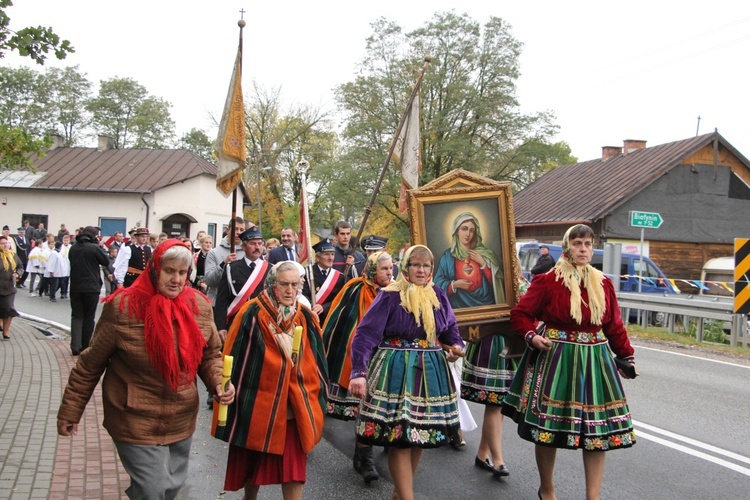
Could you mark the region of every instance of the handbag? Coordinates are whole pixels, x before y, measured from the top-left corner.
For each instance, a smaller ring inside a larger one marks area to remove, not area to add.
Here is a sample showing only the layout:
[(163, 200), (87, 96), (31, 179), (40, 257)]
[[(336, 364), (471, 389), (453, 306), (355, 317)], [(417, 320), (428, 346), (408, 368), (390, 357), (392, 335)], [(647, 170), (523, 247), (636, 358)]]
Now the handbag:
[(634, 365), (627, 361), (618, 357), (615, 357), (614, 360), (617, 368), (623, 372), (627, 378), (632, 379), (637, 378), (637, 373)]

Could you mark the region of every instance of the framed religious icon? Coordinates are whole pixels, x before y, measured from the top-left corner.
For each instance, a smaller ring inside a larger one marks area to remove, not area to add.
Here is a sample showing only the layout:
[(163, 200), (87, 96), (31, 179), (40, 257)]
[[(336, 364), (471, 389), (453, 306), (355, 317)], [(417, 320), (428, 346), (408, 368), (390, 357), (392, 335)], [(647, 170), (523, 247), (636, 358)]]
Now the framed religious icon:
[(425, 245), (432, 250), (435, 260), (433, 274), (433, 282), (446, 292), (460, 325), (475, 325), (508, 321), (510, 311), (517, 301), (518, 292), (514, 269), (516, 260), (511, 188), (510, 183), (494, 181), (462, 170), (455, 170), (417, 190), (409, 191), (412, 243)]

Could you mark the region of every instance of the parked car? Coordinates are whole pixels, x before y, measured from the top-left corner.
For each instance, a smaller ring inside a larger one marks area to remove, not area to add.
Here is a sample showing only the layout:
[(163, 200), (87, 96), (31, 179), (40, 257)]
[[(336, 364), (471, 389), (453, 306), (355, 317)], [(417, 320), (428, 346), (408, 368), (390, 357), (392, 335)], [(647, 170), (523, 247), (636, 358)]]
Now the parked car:
[[(668, 279), (658, 266), (649, 257), (643, 256), (643, 271), (641, 279), (639, 272), (641, 268), (641, 258), (639, 254), (621, 253), (620, 282), (619, 291), (637, 292), (639, 288), (638, 283), (642, 278), (641, 293), (675, 294), (680, 292)], [(521, 244), (519, 251), (519, 258), (524, 275), (527, 279), (531, 279), (530, 271), (536, 263), (539, 253), (539, 242)], [(591, 262), (592, 266), (600, 270), (603, 268), (603, 249), (595, 249)], [(562, 253), (561, 245), (545, 244), (549, 250), (550, 255), (557, 261)], [(664, 313), (652, 313), (651, 324), (663, 324)], [(630, 316), (634, 316), (632, 310)]]
[(728, 257), (721, 257), (708, 260), (702, 267), (701, 276), (701, 282), (706, 289), (701, 289), (699, 293), (701, 295), (733, 296), (733, 291), (728, 290), (722, 283), (733, 289), (734, 277), (735, 259), (732, 255)]

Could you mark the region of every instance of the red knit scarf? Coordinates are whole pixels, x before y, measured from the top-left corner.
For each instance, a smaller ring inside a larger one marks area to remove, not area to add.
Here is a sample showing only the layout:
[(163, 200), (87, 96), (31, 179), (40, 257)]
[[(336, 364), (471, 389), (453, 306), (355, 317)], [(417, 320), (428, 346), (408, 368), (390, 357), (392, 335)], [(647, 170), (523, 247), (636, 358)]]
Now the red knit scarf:
[(113, 294), (107, 297), (102, 301), (109, 302), (121, 294), (120, 311), (124, 309), (127, 297), (129, 315), (144, 322), (145, 347), (152, 365), (160, 372), (173, 391), (177, 390), (180, 386), (193, 380), (202, 358), (206, 342), (195, 318), (199, 311), (194, 289), (186, 285), (176, 298), (171, 299), (157, 292), (156, 284), (162, 267), (162, 257), (165, 251), (175, 245), (187, 246), (178, 240), (172, 239), (159, 244), (144, 271), (129, 288), (119, 289)]

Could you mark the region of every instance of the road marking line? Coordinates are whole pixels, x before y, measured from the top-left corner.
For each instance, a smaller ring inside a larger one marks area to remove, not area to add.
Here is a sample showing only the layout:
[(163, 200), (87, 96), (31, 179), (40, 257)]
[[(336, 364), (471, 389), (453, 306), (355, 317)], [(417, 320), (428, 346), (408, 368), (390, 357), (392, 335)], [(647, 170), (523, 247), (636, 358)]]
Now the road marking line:
[(637, 432), (636, 434), (637, 438), (644, 438), (685, 453), (708, 461), (735, 471), (747, 476), (750, 476), (750, 469), (742, 467), (738, 465), (722, 459), (720, 459), (706, 453), (700, 452), (682, 445), (642, 432)]
[(738, 364), (697, 356), (674, 352), (666, 350), (654, 348), (646, 347), (638, 345), (632, 346), (636, 349), (642, 349), (654, 351), (680, 356), (712, 362), (746, 369), (750, 369), (750, 366)]
[[(706, 443), (653, 426), (639, 421), (633, 420), (632, 422), (636, 427), (645, 429), (685, 443), (711, 452), (716, 454), (721, 455), (740, 462), (750, 464), (750, 458), (744, 456), (739, 454), (722, 449)], [(637, 437), (643, 434), (640, 432), (635, 432)]]

